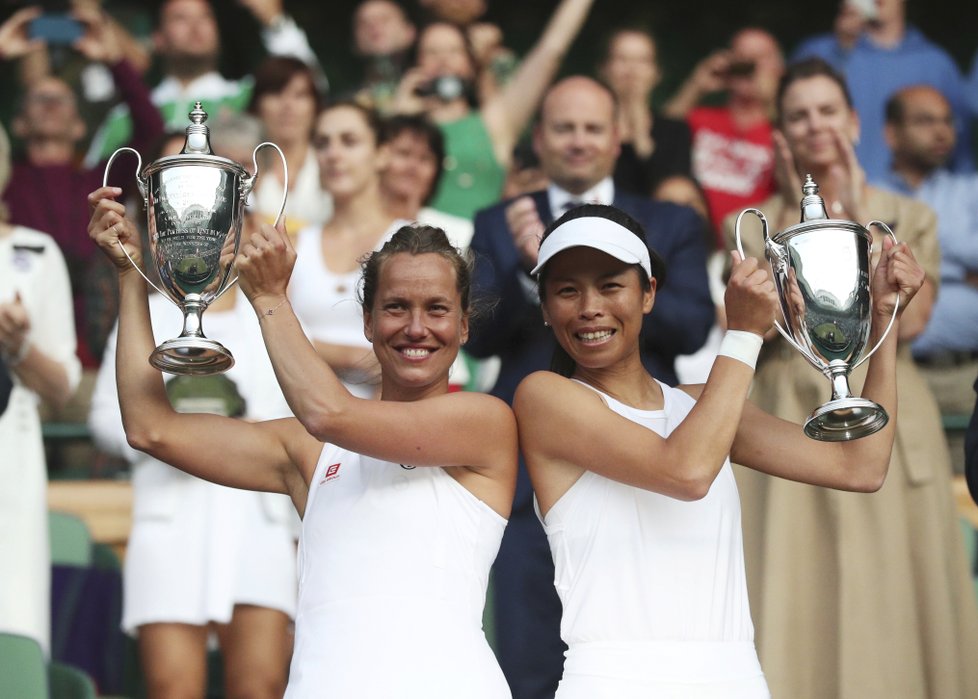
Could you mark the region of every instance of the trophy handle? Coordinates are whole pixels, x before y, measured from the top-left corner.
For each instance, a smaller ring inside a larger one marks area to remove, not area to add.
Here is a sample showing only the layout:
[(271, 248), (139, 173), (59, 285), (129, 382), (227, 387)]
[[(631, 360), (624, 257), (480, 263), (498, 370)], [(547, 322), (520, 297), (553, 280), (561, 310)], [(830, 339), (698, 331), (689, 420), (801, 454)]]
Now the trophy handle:
[(142, 167), (142, 163), (141, 156), (138, 151), (130, 147), (123, 147), (118, 149), (111, 155), (106, 164), (103, 176), (103, 187), (107, 186), (109, 173), (112, 165), (117, 156), (127, 151), (133, 153), (137, 158), (137, 165), (135, 173), (136, 183), (142, 197), (145, 199), (147, 195), (147, 182), (140, 174)]
[[(746, 256), (742, 246), (741, 231), (741, 224), (743, 217), (747, 214), (754, 214), (761, 222), (765, 245), (766, 249), (771, 242), (768, 230), (768, 225), (767, 220), (762, 211), (755, 208), (749, 208), (742, 211), (736, 219), (735, 227), (737, 250), (743, 260)], [(784, 339), (818, 368), (818, 364), (814, 357), (787, 332), (779, 321), (775, 318), (773, 322), (774, 326)], [(782, 307), (782, 317), (784, 317), (784, 310)], [(784, 322), (788, 323), (786, 317)]]
[[(854, 369), (860, 365), (872, 356), (882, 344), (890, 332), (895, 321), (899, 308), (899, 295), (894, 307), (893, 313), (883, 334), (874, 347), (861, 359), (851, 367)], [(868, 228), (875, 225), (883, 229), (893, 240), (895, 244), (898, 243), (896, 236), (886, 223), (878, 220), (874, 220), (869, 222), (865, 227)]]
[[(275, 144), (271, 142), (264, 142), (255, 147), (253, 154), (253, 159), (254, 173), (251, 177), (244, 181), (242, 190), (245, 195), (250, 194), (256, 184), (259, 173), (259, 168), (257, 160), (258, 151), (264, 147), (269, 147), (274, 148), (279, 155), (282, 162), (284, 173), (284, 180), (283, 195), (280, 207), (274, 223), (275, 228), (281, 222), (286, 204), (287, 198), (289, 178), (287, 161), (281, 149)], [(239, 275), (236, 275), (212, 301), (216, 301), (220, 297), (237, 282)]]
[(284, 154), (278, 146), (271, 142), (263, 142), (254, 148), (253, 157), (254, 173), (247, 182), (247, 192), (250, 193), (256, 183), (259, 173), (259, 168), (257, 160), (257, 155), (259, 150), (265, 147), (269, 147), (274, 148), (279, 155), (282, 162), (284, 174), (284, 184), (282, 201), (273, 225), (277, 227), (283, 216), (287, 198), (289, 181), (288, 166)]
[[(133, 153), (137, 158), (137, 164), (135, 175), (138, 188), (142, 197), (146, 200), (148, 188), (146, 180), (139, 174), (142, 167), (142, 161), (139, 152), (132, 148), (128, 147), (123, 147), (116, 150), (110, 157), (106, 163), (105, 170), (103, 176), (103, 187), (107, 186), (108, 178), (111, 167), (117, 156), (127, 151)], [(164, 297), (170, 298), (163, 290), (147, 277), (141, 268), (133, 259), (123, 245), (120, 240), (118, 245), (132, 265), (144, 280)]]

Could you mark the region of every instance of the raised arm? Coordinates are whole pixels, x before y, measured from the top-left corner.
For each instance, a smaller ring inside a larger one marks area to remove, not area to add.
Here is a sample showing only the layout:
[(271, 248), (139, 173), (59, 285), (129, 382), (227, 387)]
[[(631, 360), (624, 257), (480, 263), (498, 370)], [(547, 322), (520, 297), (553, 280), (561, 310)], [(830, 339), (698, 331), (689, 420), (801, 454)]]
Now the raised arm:
[(872, 492), (880, 488), (888, 470), (897, 417), (896, 360), (899, 330), (903, 310), (924, 283), (924, 272), (905, 243), (895, 245), (886, 237), (881, 257), (873, 276), (873, 292), (874, 304), (869, 347), (874, 346), (886, 328), (893, 311), (894, 300), (899, 297), (900, 309), (893, 329), (870, 360), (862, 396), (881, 405), (889, 415), (889, 424), (873, 435), (850, 441), (833, 443), (816, 441), (805, 436), (800, 426), (773, 416), (749, 403), (730, 456), (736, 462), (769, 474), (810, 484), (855, 491)]
[(145, 283), (119, 247), (120, 240), (134, 260), (140, 261), (139, 236), (134, 224), (125, 217), (125, 207), (116, 201), (122, 190), (110, 187), (97, 190), (88, 197), (94, 212), (89, 227), (89, 235), (112, 261), (119, 273), (120, 296), (116, 370), (119, 398), (127, 440), (131, 446), (193, 475), (224, 485), (246, 489), (290, 494), (300, 512), (305, 503), (306, 485), (311, 477), (321, 445), (317, 446), (295, 421), (285, 420), (255, 423), (208, 414), (180, 414), (173, 410), (166, 395), (160, 373), (149, 364), (148, 358), (155, 345), (150, 318)]
[(550, 19), (540, 38), (521, 63), (515, 75), (488, 103), (483, 105), (482, 112), (487, 129), (491, 137), (497, 161), (505, 167), (509, 165), (512, 151), (521, 133), (532, 117), (546, 89), (556, 73), (565, 54), (582, 27), (594, 0), (562, 0)]
[(285, 10), (282, 0), (238, 0), (239, 4), (246, 8), (255, 18), (261, 28), (261, 40), (269, 55), (278, 56), (292, 56), (306, 63), (313, 71), (317, 88), (324, 93), (329, 90), (329, 83), (318, 58), (309, 43), (307, 34)]
[(126, 54), (125, 33), (100, 9), (86, 6), (75, 11), (75, 16), (84, 25), (85, 33), (74, 45), (75, 49), (90, 61), (104, 64), (110, 71), (116, 87), (125, 105), (129, 108), (133, 121), (131, 146), (143, 154), (156, 146), (164, 131), (164, 122), (158, 110), (151, 100), (150, 93), (143, 80), (139, 69), (132, 64)]
[[(725, 462), (738, 427), (753, 374), (753, 365), (732, 339), (722, 349), (694, 407), (676, 429), (666, 438), (607, 409), (594, 392), (549, 372), (532, 373), (519, 387), (514, 404), (519, 426), (521, 444), (542, 510), (546, 511), (586, 469), (617, 481), (687, 501), (704, 497)], [(753, 257), (735, 264), (727, 290), (726, 302), (730, 329), (747, 333), (737, 338), (756, 349), (760, 347), (760, 336), (771, 323), (776, 299), (774, 283)]]
[(724, 48), (711, 54), (699, 62), (690, 75), (663, 108), (663, 113), (670, 117), (684, 120), (692, 109), (696, 107), (705, 96), (711, 93), (719, 91), (726, 88), (725, 73), (731, 62), (730, 52)]

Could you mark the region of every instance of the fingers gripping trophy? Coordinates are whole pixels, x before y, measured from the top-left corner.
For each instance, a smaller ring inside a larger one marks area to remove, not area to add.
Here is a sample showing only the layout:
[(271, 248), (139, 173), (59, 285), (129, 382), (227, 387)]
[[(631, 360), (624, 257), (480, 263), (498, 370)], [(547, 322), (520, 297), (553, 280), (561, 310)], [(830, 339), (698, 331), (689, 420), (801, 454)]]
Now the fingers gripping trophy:
[(895, 307), (886, 330), (872, 350), (864, 354), (871, 328), (871, 307), (870, 259), (872, 236), (867, 227), (876, 225), (897, 241), (889, 227), (881, 221), (870, 221), (866, 227), (851, 221), (829, 219), (817, 185), (809, 174), (804, 185), (801, 203), (801, 222), (771, 236), (763, 212), (753, 208), (742, 211), (736, 219), (737, 250), (744, 256), (741, 240), (741, 221), (746, 214), (753, 214), (761, 220), (765, 244), (765, 255), (771, 266), (779, 297), (784, 324), (774, 321), (778, 332), (832, 383), (832, 395), (829, 401), (815, 409), (804, 425), (805, 433), (811, 438), (823, 441), (847, 441), (867, 436), (883, 428), (889, 419), (885, 410), (873, 401), (852, 395), (848, 383), (848, 375), (876, 351), (892, 328), (898, 311)]
[(181, 309), (184, 319), (181, 335), (158, 345), (148, 360), (157, 369), (178, 375), (205, 375), (225, 372), (234, 365), (233, 355), (220, 343), (204, 336), (201, 315), (208, 305), (225, 293), (237, 279), (231, 277), (240, 239), (244, 206), (258, 179), (258, 151), (265, 147), (275, 148), (281, 158), (285, 173), (284, 193), (275, 226), (282, 219), (288, 188), (288, 173), (284, 155), (278, 146), (269, 142), (260, 143), (253, 151), (254, 174), (250, 175), (243, 166), (229, 159), (214, 155), (210, 147), (209, 128), (205, 123), (208, 116), (198, 101), (190, 113), (184, 148), (180, 154), (161, 158), (148, 165), (140, 174), (142, 159), (138, 152), (128, 147), (118, 149), (107, 161), (103, 185), (107, 182), (110, 169), (116, 157), (127, 150), (137, 156), (136, 182), (145, 204), (148, 221), (150, 259), (158, 271), (162, 288), (150, 281), (135, 262), (129, 258), (144, 279)]

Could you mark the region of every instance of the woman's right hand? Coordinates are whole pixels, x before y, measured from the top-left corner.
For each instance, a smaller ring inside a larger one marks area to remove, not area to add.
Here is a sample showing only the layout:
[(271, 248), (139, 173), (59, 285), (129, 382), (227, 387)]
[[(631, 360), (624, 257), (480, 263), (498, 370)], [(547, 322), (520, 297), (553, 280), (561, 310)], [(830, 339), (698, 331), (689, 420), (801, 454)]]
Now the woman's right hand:
[(770, 273), (753, 257), (742, 259), (738, 251), (732, 251), (733, 265), (724, 298), (728, 329), (752, 332), (763, 337), (772, 328), (778, 305), (778, 297), (776, 288)]
[(115, 200), (123, 193), (120, 187), (101, 187), (88, 195), (88, 203), (93, 212), (88, 227), (89, 236), (116, 267), (120, 272), (135, 270), (134, 265), (142, 266), (139, 233), (134, 223), (125, 217), (125, 206)]

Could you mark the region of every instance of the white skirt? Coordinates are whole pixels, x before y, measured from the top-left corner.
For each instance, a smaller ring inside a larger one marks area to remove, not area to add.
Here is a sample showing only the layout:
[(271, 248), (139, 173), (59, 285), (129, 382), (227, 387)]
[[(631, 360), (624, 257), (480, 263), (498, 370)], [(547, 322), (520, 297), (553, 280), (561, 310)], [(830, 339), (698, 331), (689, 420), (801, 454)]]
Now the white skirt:
[(223, 487), (192, 477), (156, 460), (147, 459), (133, 468), (133, 525), (127, 549), (124, 573), (123, 629), (132, 635), (141, 624), (170, 622), (203, 625), (209, 622), (228, 623), (236, 604), (248, 604), (280, 610), (294, 618), (297, 592), (295, 544), (291, 519), (295, 513), (287, 497)]
[(563, 676), (554, 699), (646, 699), (651, 696), (660, 699), (770, 699), (770, 694), (752, 642), (721, 642), (665, 641), (666, 642), (625, 644), (594, 643), (576, 644), (567, 651)]

